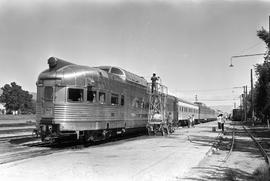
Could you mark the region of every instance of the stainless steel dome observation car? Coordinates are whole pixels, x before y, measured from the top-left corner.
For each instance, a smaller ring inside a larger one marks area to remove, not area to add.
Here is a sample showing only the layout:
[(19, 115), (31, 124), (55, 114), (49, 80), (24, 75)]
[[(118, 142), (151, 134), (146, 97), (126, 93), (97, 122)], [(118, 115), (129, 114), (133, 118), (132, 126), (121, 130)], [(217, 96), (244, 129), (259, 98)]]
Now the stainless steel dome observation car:
[(85, 141), (94, 141), (104, 139), (114, 134), (120, 134), (133, 129), (146, 129), (148, 107), (149, 107), (147, 91), (147, 81), (143, 78), (117, 67), (106, 66), (100, 67), (91, 67), (76, 65), (54, 57), (48, 59), (49, 68), (41, 73), (38, 78), (37, 85), (37, 125), (41, 132), (41, 136), (42, 140), (49, 140), (54, 141), (68, 138), (73, 139), (81, 139)]

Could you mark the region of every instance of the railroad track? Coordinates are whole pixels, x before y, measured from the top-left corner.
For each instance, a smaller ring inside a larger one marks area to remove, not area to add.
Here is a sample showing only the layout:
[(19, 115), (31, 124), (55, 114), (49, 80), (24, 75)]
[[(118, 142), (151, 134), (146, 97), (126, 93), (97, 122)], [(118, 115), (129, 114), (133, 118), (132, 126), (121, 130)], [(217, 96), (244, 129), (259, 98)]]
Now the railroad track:
[(18, 135), (10, 136), (2, 137), (0, 138), (0, 142), (8, 141), (14, 139), (18, 139), (29, 138), (33, 137), (32, 134), (28, 134), (24, 135)]
[[(77, 141), (71, 141), (60, 143), (41, 142), (36, 138), (31, 135), (15, 136), (5, 137), (0, 139), (0, 150), (2, 149), (7, 151), (2, 151), (2, 153), (0, 153), (0, 164), (3, 164), (20, 160), (36, 157), (51, 154), (68, 150), (79, 149), (83, 149), (87, 147), (98, 146), (107, 143), (111, 143), (127, 139), (137, 139), (137, 137), (145, 135), (146, 134), (138, 133), (137, 134), (133, 134), (122, 136), (117, 137), (102, 141), (100, 141), (92, 143), (81, 143)], [(5, 148), (10, 147), (9, 151)], [(25, 142), (24, 140), (27, 140), (28, 138), (29, 140)]]
[(261, 153), (264, 158), (264, 159), (268, 166), (269, 166), (269, 157), (267, 153), (263, 147), (261, 143), (264, 143), (263, 140), (258, 141), (252, 134), (250, 131), (248, 131), (244, 125), (243, 127), (246, 132), (251, 138), (259, 149)]
[(232, 134), (232, 139), (231, 137), (232, 142), (231, 140), (231, 146), (229, 151), (223, 161), (224, 162), (226, 162), (230, 156), (233, 150), (235, 142), (235, 125), (233, 125)]
[[(244, 126), (242, 126), (246, 134), (252, 139), (256, 146), (259, 150), (264, 158), (264, 159), (268, 166), (269, 166), (270, 160), (270, 159), (267, 153), (263, 147), (262, 144), (265, 143), (263, 140), (257, 140), (251, 132)], [(232, 134), (230, 150), (229, 151), (226, 155), (226, 156), (223, 161), (225, 163), (228, 159), (233, 151), (235, 144), (235, 136), (236, 132), (235, 127), (233, 124)]]

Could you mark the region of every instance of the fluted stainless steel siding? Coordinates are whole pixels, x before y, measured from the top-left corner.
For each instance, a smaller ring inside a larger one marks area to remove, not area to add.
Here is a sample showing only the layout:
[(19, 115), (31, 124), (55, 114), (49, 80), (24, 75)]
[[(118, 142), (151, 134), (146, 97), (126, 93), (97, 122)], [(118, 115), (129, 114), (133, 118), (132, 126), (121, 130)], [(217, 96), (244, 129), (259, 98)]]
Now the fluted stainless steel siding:
[(131, 117), (125, 112), (124, 107), (107, 105), (98, 104), (74, 103), (76, 104), (70, 103), (65, 104), (55, 104), (54, 109), (54, 123), (62, 125), (63, 129), (82, 130), (91, 130), (106, 129), (108, 123), (110, 128), (133, 127), (141, 127), (145, 126), (147, 121), (145, 118)]
[(55, 104), (54, 111), (55, 122), (56, 121), (65, 121), (67, 122), (76, 120), (79, 121), (94, 121), (115, 120), (119, 120), (124, 119), (124, 115), (120, 116), (122, 115), (120, 113), (122, 109), (116, 107), (99, 104), (86, 104), (82, 103), (76, 104), (78, 103), (72, 104), (73, 103), (69, 104)]
[(41, 119), (42, 110), (42, 106), (40, 102), (37, 102), (36, 105), (36, 119), (37, 123), (39, 123)]

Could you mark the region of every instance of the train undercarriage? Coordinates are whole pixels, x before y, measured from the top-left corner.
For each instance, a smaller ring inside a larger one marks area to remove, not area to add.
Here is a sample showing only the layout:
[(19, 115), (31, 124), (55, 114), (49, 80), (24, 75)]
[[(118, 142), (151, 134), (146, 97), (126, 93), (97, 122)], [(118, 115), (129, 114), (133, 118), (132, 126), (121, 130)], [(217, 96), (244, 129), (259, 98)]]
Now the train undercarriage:
[(146, 131), (145, 127), (134, 128), (130, 129), (122, 128), (107, 129), (93, 130), (66, 130), (64, 131), (59, 129), (59, 124), (45, 125), (41, 124), (39, 129), (38, 130), (39, 135), (42, 141), (45, 142), (57, 143), (77, 141), (84, 143), (88, 143), (101, 141), (116, 137), (122, 136), (126, 134), (138, 132), (146, 132)]

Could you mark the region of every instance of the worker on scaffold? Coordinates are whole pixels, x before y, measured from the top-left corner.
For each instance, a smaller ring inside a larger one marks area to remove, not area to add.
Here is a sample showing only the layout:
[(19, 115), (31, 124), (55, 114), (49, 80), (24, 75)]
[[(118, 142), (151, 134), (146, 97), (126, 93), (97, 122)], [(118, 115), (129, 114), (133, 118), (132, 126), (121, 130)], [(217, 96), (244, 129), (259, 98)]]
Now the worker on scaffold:
[(154, 72), (152, 78), (151, 76), (152, 86), (152, 90), (151, 88), (152, 93), (155, 91), (157, 91), (157, 82), (159, 79), (159, 77), (156, 77), (156, 74)]

